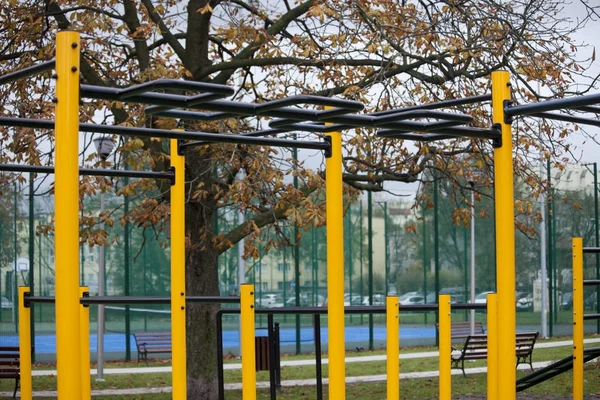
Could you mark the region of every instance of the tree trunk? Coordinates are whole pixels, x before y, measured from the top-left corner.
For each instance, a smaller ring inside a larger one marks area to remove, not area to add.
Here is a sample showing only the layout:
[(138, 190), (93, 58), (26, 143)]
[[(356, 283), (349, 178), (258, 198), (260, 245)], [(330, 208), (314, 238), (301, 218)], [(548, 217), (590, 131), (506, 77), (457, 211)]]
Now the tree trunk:
[[(217, 343), (218, 339), (216, 329), (216, 315), (221, 305), (215, 304), (194, 304), (190, 303), (187, 307), (187, 399), (218, 400), (217, 357)], [(186, 209), (187, 235), (190, 241), (187, 245), (186, 264), (186, 290), (188, 296), (219, 296), (219, 290), (217, 268), (217, 251), (213, 242), (213, 218), (217, 209), (215, 200), (210, 195), (200, 202), (189, 201)], [(190, 159), (190, 176), (201, 177), (209, 188), (212, 178), (212, 173), (206, 171), (206, 164), (197, 160)]]

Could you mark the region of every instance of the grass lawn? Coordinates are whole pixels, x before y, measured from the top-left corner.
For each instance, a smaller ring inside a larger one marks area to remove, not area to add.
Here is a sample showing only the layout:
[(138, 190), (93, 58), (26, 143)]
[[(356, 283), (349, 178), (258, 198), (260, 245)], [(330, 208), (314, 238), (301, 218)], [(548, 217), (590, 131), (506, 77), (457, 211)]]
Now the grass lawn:
[[(104, 382), (97, 382), (92, 379), (92, 389), (119, 389), (169, 387), (171, 383), (171, 373), (146, 373), (142, 374), (124, 374), (120, 375), (106, 374)], [(420, 378), (418, 379), (404, 379), (400, 382), (402, 399), (433, 399), (438, 397), (438, 378)], [(484, 395), (486, 391), (486, 374), (464, 376), (453, 376), (453, 397), (460, 398), (470, 395)], [(530, 389), (525, 393), (542, 395), (550, 393), (557, 396), (568, 396), (571, 392), (572, 373), (566, 373)], [(384, 399), (386, 395), (386, 385), (382, 383), (347, 384), (347, 398), (364, 399)], [(346, 363), (346, 376), (361, 376), (386, 374), (385, 361)], [(434, 371), (438, 369), (438, 358), (426, 358), (401, 360), (400, 365), (401, 372)], [(282, 380), (305, 379), (315, 379), (315, 366), (283, 366), (282, 371)], [(280, 399), (316, 399), (316, 386), (283, 388), (276, 398)], [(587, 394), (600, 394), (600, 380), (598, 376), (600, 369), (600, 363), (590, 363), (586, 365), (585, 380), (585, 389)], [(534, 351), (534, 361), (557, 360), (571, 354), (571, 346), (550, 348), (539, 348)], [(56, 377), (52, 376), (34, 377), (33, 384), (34, 391), (47, 390), (56, 390)], [(93, 397), (99, 399), (171, 399), (171, 393), (148, 394), (102, 397)], [(241, 370), (225, 370), (225, 383), (241, 383)], [(133, 367), (144, 365), (133, 362), (111, 362), (105, 364), (105, 369)], [(12, 391), (14, 380), (0, 380), (0, 391)], [(401, 353), (435, 351), (435, 347), (420, 347), (408, 349), (402, 349)], [(287, 361), (314, 358), (310, 355), (294, 356), (284, 355), (281, 361)], [(349, 353), (348, 357), (386, 354), (382, 351)], [(241, 391), (227, 390), (225, 399), (241, 399)], [(170, 366), (170, 360), (153, 360), (148, 366)], [(486, 362), (482, 360), (468, 363), (467, 368), (486, 366)], [(268, 372), (257, 372), (257, 381), (268, 381)], [(269, 399), (269, 391), (260, 389), (258, 399)], [(55, 367), (54, 365), (35, 365), (34, 369), (46, 369)], [(323, 364), (323, 377), (328, 377), (328, 364)], [(324, 384), (324, 398), (327, 398), (327, 386)], [(528, 372), (518, 371), (516, 375), (521, 376)], [(225, 360), (230, 363), (240, 360)]]

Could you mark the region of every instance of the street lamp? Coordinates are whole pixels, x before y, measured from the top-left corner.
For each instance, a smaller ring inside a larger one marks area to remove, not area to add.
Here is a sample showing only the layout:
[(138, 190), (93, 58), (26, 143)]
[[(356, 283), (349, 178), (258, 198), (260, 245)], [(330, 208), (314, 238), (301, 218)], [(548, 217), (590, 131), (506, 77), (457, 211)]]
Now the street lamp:
[[(97, 329), (97, 381), (104, 381), (103, 376), (103, 364), (104, 340), (105, 320), (104, 305), (98, 304)], [(104, 136), (100, 136), (93, 140), (95, 147), (103, 165), (114, 148), (115, 144), (110, 137)], [(99, 249), (98, 268), (98, 296), (105, 296), (105, 250), (104, 245), (100, 245)], [(104, 213), (104, 204), (105, 198), (104, 191), (101, 191), (100, 198), (100, 214)], [(100, 222), (100, 229), (104, 230), (104, 222)]]

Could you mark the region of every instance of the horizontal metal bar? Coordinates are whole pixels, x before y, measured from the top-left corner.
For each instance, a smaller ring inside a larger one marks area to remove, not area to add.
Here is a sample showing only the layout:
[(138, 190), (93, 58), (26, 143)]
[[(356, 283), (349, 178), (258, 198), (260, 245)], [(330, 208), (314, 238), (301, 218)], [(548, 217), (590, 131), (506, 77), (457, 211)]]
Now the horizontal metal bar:
[[(175, 175), (172, 171), (166, 172), (140, 171), (124, 170), (102, 169), (79, 168), (79, 175), (88, 176), (105, 176), (122, 177), (137, 178), (160, 179), (173, 180)], [(37, 166), (13, 164), (0, 164), (0, 171), (21, 172), (26, 172), (52, 174), (54, 173), (54, 167), (46, 166)]]
[(438, 140), (455, 139), (456, 136), (445, 135), (441, 134), (435, 134), (431, 133), (423, 134), (411, 133), (399, 132), (393, 131), (397, 132), (390, 135), (380, 135), (378, 131), (376, 135), (383, 137), (397, 139), (416, 141), (427, 142)]
[(53, 69), (55, 66), (55, 60), (48, 61), (37, 64), (9, 73), (0, 76), (0, 85), (2, 85), (13, 82), (19, 79), (30, 76)]
[(583, 253), (600, 253), (600, 247), (584, 247), (583, 249)]
[[(80, 304), (85, 304), (87, 305), (96, 304), (170, 304), (171, 300), (171, 297), (163, 296), (93, 296), (91, 297), (84, 297), (80, 298)], [(230, 303), (239, 304), (240, 298), (233, 296), (186, 296), (186, 302), (191, 303), (216, 303), (221, 304)], [(55, 297), (38, 297), (32, 296), (25, 299), (31, 303), (42, 303), (51, 304), (55, 303)]]
[(404, 107), (400, 109), (394, 110), (389, 110), (376, 112), (371, 115), (385, 115), (399, 111), (397, 110), (408, 111), (430, 109), (437, 109), (457, 106), (471, 104), (479, 103), (491, 100), (491, 94), (481, 95), (468, 97), (457, 99), (445, 100), (433, 103)]
[(600, 113), (600, 107), (590, 106), (584, 106), (580, 107), (576, 107), (575, 109), (580, 111), (592, 113)]
[(586, 320), (600, 320), (600, 314), (596, 313), (594, 314), (584, 314), (583, 319)]
[(584, 280), (583, 283), (584, 286), (600, 286), (600, 280)]
[[(268, 135), (275, 135), (281, 133), (289, 132), (288, 130), (280, 129), (267, 129), (265, 130), (261, 130), (241, 133), (238, 135), (243, 136), (256, 137), (260, 137)], [(194, 147), (196, 146), (210, 144), (209, 142), (203, 141), (194, 141), (192, 142), (185, 142), (180, 144), (180, 148), (183, 149), (187, 147)]]
[[(207, 143), (230, 143), (250, 145), (260, 145), (278, 147), (299, 148), (329, 151), (330, 147), (329, 143), (324, 141), (304, 141), (284, 139), (255, 137), (250, 136), (197, 132), (132, 127), (116, 126), (99, 124), (79, 123), (79, 130), (83, 132), (90, 132), (132, 136), (168, 138), (190, 140), (198, 140)], [(7, 117), (0, 117), (0, 125), (19, 127), (28, 127), (38, 129), (54, 129), (54, 121)]]
[(548, 111), (553, 111), (563, 109), (578, 108), (578, 107), (594, 105), (600, 103), (600, 94), (589, 95), (558, 99), (520, 105), (505, 107), (505, 115), (509, 116), (528, 115)]
[[(483, 129), (484, 128), (466, 127), (451, 127), (449, 128), (444, 128), (428, 131), (431, 133), (443, 134), (455, 137), (464, 137), (494, 140), (501, 138), (501, 132), (493, 128)], [(394, 137), (398, 134), (405, 134), (405, 130), (391, 129), (385, 129), (377, 131), (377, 135), (383, 137)]]
[[(123, 89), (119, 89), (119, 96), (121, 100), (125, 100), (134, 96), (159, 89), (170, 89), (192, 91), (205, 92), (200, 95), (192, 96), (188, 96), (188, 99), (193, 98), (198, 101), (209, 97), (206, 96), (217, 95), (214, 99), (218, 98), (230, 96), (234, 94), (235, 90), (229, 86), (217, 84), (201, 82), (181, 80), (171, 79), (159, 79), (147, 82), (146, 82)], [(93, 88), (89, 86), (88, 90), (93, 92)], [(201, 102), (195, 103), (200, 105)]]
[(528, 116), (532, 117), (536, 117), (555, 120), (574, 123), (579, 124), (583, 124), (593, 126), (600, 127), (600, 120), (593, 119), (589, 118), (578, 117), (566, 114), (560, 114), (554, 113), (545, 112), (541, 113), (533, 113)]
[[(275, 307), (271, 308), (256, 308), (255, 313), (258, 314), (327, 314), (327, 307)], [(386, 306), (347, 306), (343, 308), (345, 314), (386, 314)], [(434, 311), (438, 311), (438, 304), (422, 304), (420, 305), (399, 305), (399, 311), (413, 312)], [(451, 305), (451, 310), (468, 310), (472, 309), (479, 310), (486, 310), (486, 304), (478, 303), (456, 303)], [(239, 314), (239, 309), (232, 308), (230, 309), (223, 309), (219, 311), (224, 314)]]

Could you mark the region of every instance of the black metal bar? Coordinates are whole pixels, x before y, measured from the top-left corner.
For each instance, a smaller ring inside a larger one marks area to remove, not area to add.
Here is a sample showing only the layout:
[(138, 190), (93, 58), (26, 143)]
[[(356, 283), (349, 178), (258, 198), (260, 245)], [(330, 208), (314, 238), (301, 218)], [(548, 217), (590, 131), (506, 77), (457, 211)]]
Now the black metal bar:
[[(280, 129), (267, 129), (265, 130), (261, 130), (249, 132), (240, 133), (239, 136), (248, 136), (253, 137), (260, 136), (275, 135), (280, 133), (289, 132), (288, 130)], [(194, 147), (194, 146), (210, 144), (210, 143), (203, 141), (195, 141), (191, 142), (180, 143), (180, 148), (183, 149), (187, 147)]]
[(280, 329), (279, 322), (274, 322), (274, 330), (273, 335), (274, 333), (275, 355), (275, 376), (276, 386), (277, 390), (281, 390), (281, 367), (280, 362), (281, 358), (280, 343)]
[[(266, 315), (271, 314), (327, 314), (327, 307), (275, 307), (271, 308), (257, 308), (254, 314), (262, 314)], [(386, 314), (386, 306), (345, 306), (345, 314)], [(438, 304), (415, 304), (413, 305), (399, 305), (399, 312), (438, 311)], [(487, 310), (486, 304), (480, 303), (456, 303), (451, 305), (453, 310)], [(237, 314), (241, 312), (238, 308), (230, 308), (222, 310), (225, 314)]]
[(596, 286), (600, 285), (600, 280), (584, 280), (583, 283), (584, 286)]
[[(326, 151), (330, 151), (330, 144), (324, 141), (302, 141), (294, 140), (233, 135), (215, 133), (195, 132), (188, 132), (159, 129), (117, 126), (99, 124), (79, 123), (79, 130), (83, 132), (92, 132), (110, 134), (147, 137), (157, 137), (190, 140), (200, 140), (205, 142), (224, 143), (233, 143), (251, 145), (259, 145), (281, 147), (310, 149)], [(54, 122), (47, 120), (41, 120), (7, 117), (0, 117), (0, 125), (6, 126), (23, 127), (28, 127), (38, 129), (54, 129)]]
[(593, 94), (582, 96), (551, 100), (527, 104), (505, 107), (505, 115), (509, 117), (521, 115), (528, 115), (548, 111), (575, 108), (593, 105), (600, 103), (600, 94)]
[(585, 112), (594, 113), (600, 113), (600, 107), (590, 106), (585, 106), (581, 107), (576, 107), (577, 110)]
[(259, 115), (262, 115), (269, 111), (286, 109), (291, 106), (295, 106), (303, 104), (307, 104), (325, 106), (334, 107), (334, 109), (321, 114), (330, 116), (339, 110), (346, 110), (346, 113), (350, 111), (360, 111), (364, 109), (364, 105), (356, 101), (320, 96), (310, 95), (297, 95), (279, 99), (272, 100), (258, 105), (256, 108)]
[(388, 137), (396, 139), (408, 140), (413, 141), (427, 142), (439, 140), (454, 139), (456, 138), (456, 136), (428, 133), (430, 134), (424, 134), (408, 133), (400, 132), (389, 135), (381, 135), (378, 131), (376, 135), (383, 137)]
[(267, 323), (269, 350), (269, 382), (270, 396), (271, 400), (276, 400), (277, 395), (276, 391), (275, 352), (274, 329), (273, 318), (273, 314), (269, 314), (267, 317)]
[[(93, 296), (80, 298), (80, 304), (88, 305), (95, 304), (170, 304), (171, 298), (164, 296)], [(238, 297), (226, 296), (186, 296), (186, 302), (195, 303), (212, 303), (223, 304), (230, 303), (239, 304), (240, 298)], [(33, 296), (29, 298), (29, 303), (55, 303), (55, 297), (37, 297)]]
[[(197, 105), (203, 110), (230, 113), (240, 116), (250, 116), (263, 115), (278, 118), (290, 118), (304, 120), (317, 118), (329, 115), (323, 110), (314, 110), (279, 106), (273, 109), (268, 109), (273, 102), (284, 101), (280, 99), (261, 104), (246, 103), (237, 101), (221, 100), (214, 100)], [(178, 118), (189, 118), (193, 112), (176, 110), (165, 110), (165, 108), (190, 108), (194, 106), (192, 97), (180, 95), (161, 93), (145, 92), (126, 98), (127, 102), (153, 105), (144, 111), (149, 114)], [(117, 101), (121, 101), (120, 97), (121, 89), (87, 85), (80, 85), (80, 97)], [(351, 112), (355, 110), (361, 110), (364, 106), (360, 103), (355, 101), (336, 99), (323, 98), (320, 102), (345, 104), (344, 108)], [(313, 100), (308, 102), (304, 99), (311, 96), (294, 96), (294, 101), (290, 104), (316, 103), (318, 96), (312, 96)]]
[(583, 124), (593, 126), (600, 127), (600, 121), (595, 119), (579, 117), (574, 116), (566, 114), (561, 114), (546, 112), (542, 112), (538, 113), (533, 113), (528, 115), (531, 117), (536, 117), (555, 120), (574, 123), (579, 124)]
[[(174, 180), (174, 172), (135, 171), (129, 170), (97, 169), (81, 168), (79, 170), (79, 175), (94, 176), (109, 176), (118, 177), (141, 178)], [(0, 171), (23, 172), (54, 174), (54, 167), (48, 166), (23, 165), (15, 164), (0, 164)]]
[(468, 97), (457, 99), (446, 100), (433, 103), (425, 104), (414, 106), (410, 106), (395, 110), (389, 110), (377, 112), (373, 113), (373, 115), (385, 115), (396, 112), (399, 110), (408, 111), (430, 109), (437, 109), (450, 107), (478, 103), (488, 101), (492, 98), (491, 94), (481, 95)]
[(322, 400), (323, 398), (322, 366), (321, 341), (320, 324), (320, 314), (313, 314), (314, 335), (314, 339), (316, 362), (316, 375), (317, 397), (318, 400)]
[(584, 247), (583, 249), (583, 253), (594, 253), (592, 254), (600, 253), (600, 247)]
[[(424, 131), (422, 132), (427, 132), (441, 134), (458, 137), (465, 137), (496, 140), (501, 138), (501, 132), (493, 128), (484, 129), (486, 128), (464, 127), (448, 127), (450, 128), (435, 129)], [(385, 129), (377, 131), (377, 135), (383, 137), (394, 137), (398, 134), (404, 134), (409, 131), (420, 131), (415, 129), (406, 130), (402, 129)]]
[(30, 76), (53, 69), (55, 66), (55, 60), (48, 61), (37, 64), (9, 73), (0, 76), (0, 85), (2, 85), (13, 82), (19, 79)]
[[(205, 92), (201, 95), (216, 95), (220, 98), (229, 96), (234, 94), (235, 90), (228, 86), (224, 85), (201, 82), (170, 79), (160, 79), (147, 82), (119, 90), (119, 94), (120, 100), (126, 100), (134, 96), (160, 89), (168, 89), (192, 91)], [(197, 99), (199, 96), (192, 96)]]
[(223, 310), (218, 310), (216, 317), (216, 332), (218, 340), (217, 341), (217, 364), (218, 386), (218, 394), (219, 400), (224, 400), (224, 385), (223, 346), (223, 337), (222, 335), (223, 331), (222, 326), (222, 322)]
[(600, 314), (596, 313), (592, 314), (584, 314), (583, 320), (600, 320)]

